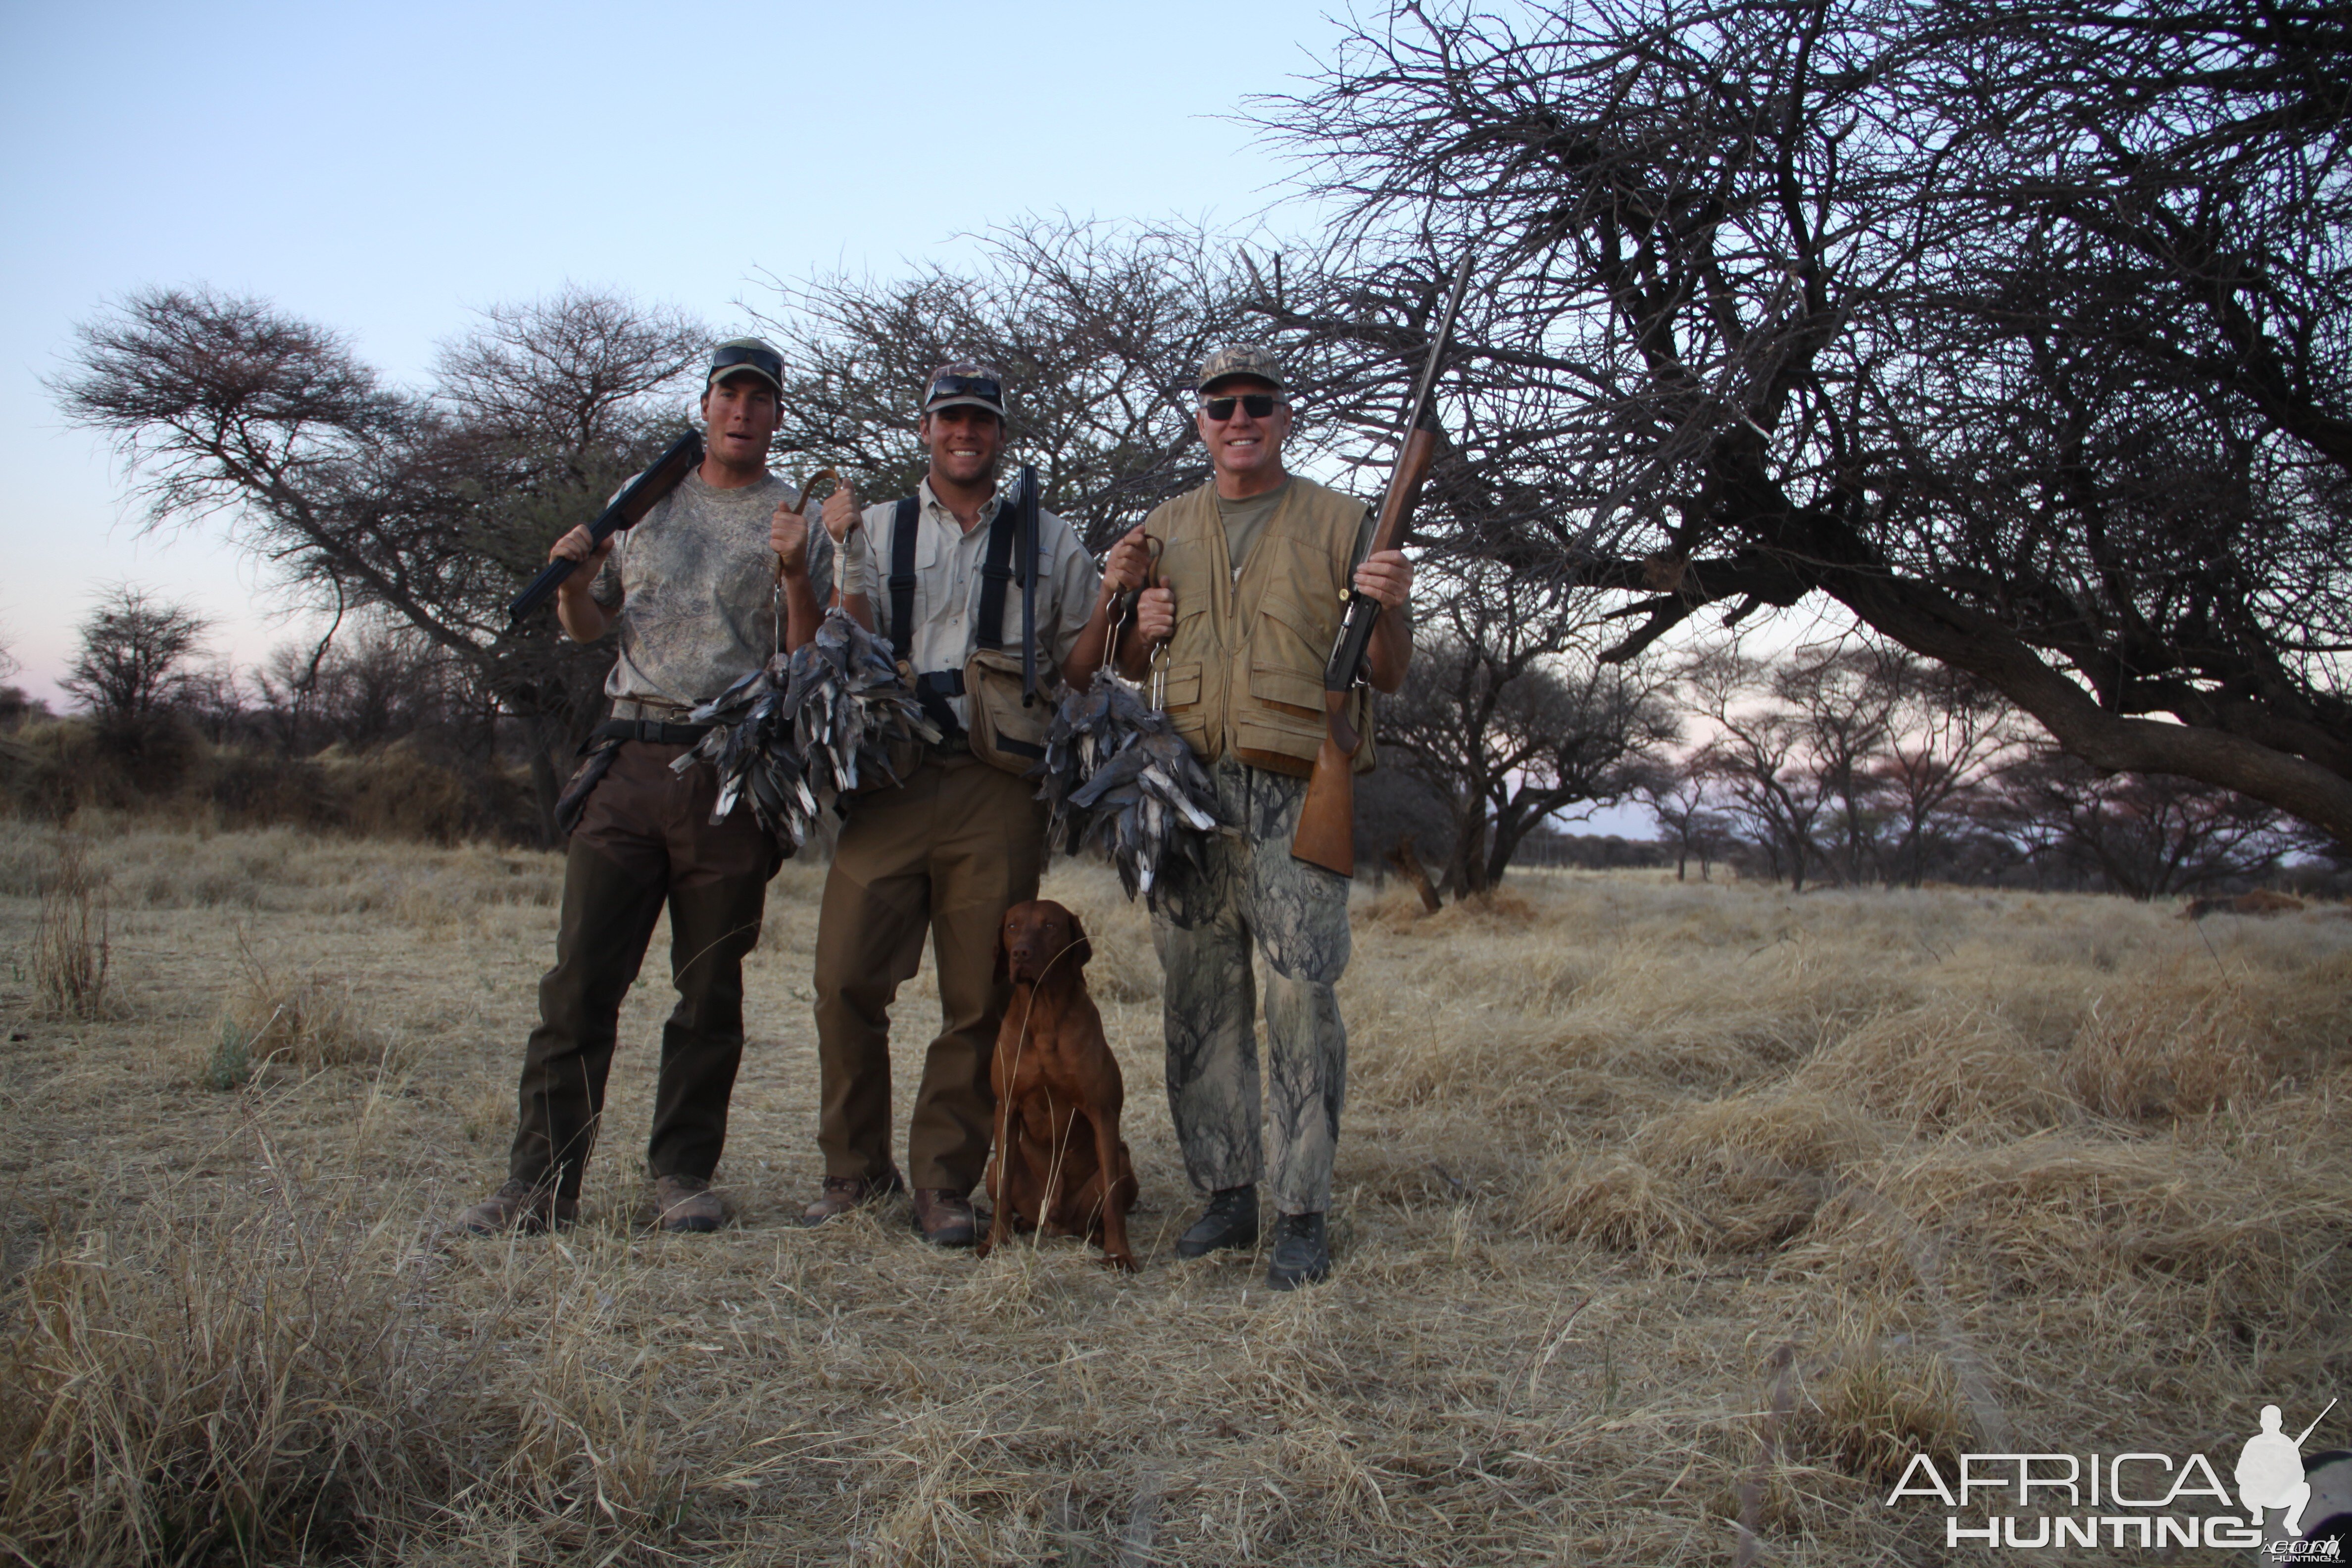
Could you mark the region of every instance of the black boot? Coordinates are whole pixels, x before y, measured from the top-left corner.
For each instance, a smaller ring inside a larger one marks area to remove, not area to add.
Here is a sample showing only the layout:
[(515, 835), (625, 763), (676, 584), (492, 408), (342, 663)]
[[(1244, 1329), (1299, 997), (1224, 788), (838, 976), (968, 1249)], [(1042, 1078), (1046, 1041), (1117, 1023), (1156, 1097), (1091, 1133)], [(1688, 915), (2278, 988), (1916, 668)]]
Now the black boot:
[(1254, 1184), (1220, 1190), (1213, 1194), (1202, 1216), (1181, 1237), (1175, 1247), (1179, 1258), (1197, 1258), (1217, 1249), (1251, 1247), (1260, 1236), (1257, 1192)]
[(1325, 1215), (1321, 1213), (1278, 1216), (1273, 1250), (1269, 1260), (1266, 1281), (1270, 1289), (1286, 1291), (1303, 1284), (1321, 1282), (1328, 1277), (1331, 1266), (1327, 1238)]

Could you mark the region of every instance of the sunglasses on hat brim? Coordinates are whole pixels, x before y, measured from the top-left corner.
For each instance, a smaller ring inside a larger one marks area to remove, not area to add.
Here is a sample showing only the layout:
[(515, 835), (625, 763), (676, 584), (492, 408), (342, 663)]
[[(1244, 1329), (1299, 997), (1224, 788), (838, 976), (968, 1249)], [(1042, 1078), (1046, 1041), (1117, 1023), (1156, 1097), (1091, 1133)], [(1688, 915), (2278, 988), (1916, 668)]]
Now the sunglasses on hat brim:
[(1237, 403), (1252, 418), (1264, 419), (1270, 417), (1276, 406), (1285, 404), (1286, 400), (1272, 394), (1251, 394), (1202, 397), (1200, 406), (1213, 422), (1223, 422), (1233, 418)]
[(1000, 408), (1004, 404), (1001, 383), (992, 378), (956, 374), (938, 376), (929, 384), (925, 400), (927, 408), (949, 397), (976, 397)]
[(719, 349), (713, 356), (709, 377), (714, 383), (730, 370), (744, 369), (761, 373), (780, 387), (782, 369), (782, 358), (773, 353), (746, 346), (731, 346)]

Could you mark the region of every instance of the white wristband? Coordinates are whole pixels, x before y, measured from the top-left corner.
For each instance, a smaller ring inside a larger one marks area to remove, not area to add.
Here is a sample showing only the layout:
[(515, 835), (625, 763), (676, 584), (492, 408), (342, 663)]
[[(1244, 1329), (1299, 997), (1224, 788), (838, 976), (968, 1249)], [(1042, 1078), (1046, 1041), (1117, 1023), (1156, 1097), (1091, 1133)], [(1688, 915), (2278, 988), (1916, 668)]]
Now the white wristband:
[(853, 595), (870, 595), (870, 576), (866, 554), (856, 529), (853, 528), (848, 537), (837, 544), (835, 552), (836, 563), (836, 588), (844, 599)]

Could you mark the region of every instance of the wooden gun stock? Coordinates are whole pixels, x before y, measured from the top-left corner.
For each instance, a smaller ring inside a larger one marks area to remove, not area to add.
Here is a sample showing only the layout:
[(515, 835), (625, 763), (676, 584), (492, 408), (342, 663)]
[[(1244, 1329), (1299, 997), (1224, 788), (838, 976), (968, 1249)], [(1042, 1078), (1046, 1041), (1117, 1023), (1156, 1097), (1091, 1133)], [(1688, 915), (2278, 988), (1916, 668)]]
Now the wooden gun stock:
[[(1348, 712), (1381, 606), (1377, 600), (1351, 590), (1342, 626), (1325, 672), (1326, 734), (1320, 742), (1291, 847), (1293, 857), (1345, 877), (1353, 876), (1353, 762), (1364, 744)], [(1407, 439), (1385, 494), (1371, 541), (1372, 552), (1396, 549), (1416, 503), (1434, 455), (1435, 437), (1427, 427), (1416, 427)]]

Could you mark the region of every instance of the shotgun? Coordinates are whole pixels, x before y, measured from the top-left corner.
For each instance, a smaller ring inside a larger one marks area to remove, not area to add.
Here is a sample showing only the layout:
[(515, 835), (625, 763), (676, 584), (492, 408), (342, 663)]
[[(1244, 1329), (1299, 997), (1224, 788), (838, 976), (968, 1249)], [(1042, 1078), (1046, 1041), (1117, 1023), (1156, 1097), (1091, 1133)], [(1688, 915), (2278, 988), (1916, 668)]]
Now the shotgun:
[(1021, 553), (1021, 584), (1023, 598), (1023, 701), (1024, 708), (1034, 706), (1038, 697), (1038, 676), (1036, 668), (1036, 639), (1034, 629), (1040, 507), (1038, 475), (1034, 466), (1024, 465), (1021, 471), (1016, 546)]
[[(593, 541), (599, 545), (613, 533), (634, 526), (701, 463), (705, 453), (701, 433), (690, 429), (675, 442), (610, 502), (589, 526)], [(562, 559), (550, 562), (509, 605), (509, 624), (519, 623), (545, 602), (581, 563)]]
[[(1362, 679), (1366, 652), (1381, 607), (1377, 600), (1352, 589), (1324, 677), (1327, 724), (1290, 847), (1293, 857), (1345, 877), (1353, 875), (1353, 763), (1364, 742), (1347, 714), (1350, 698)], [(1436, 438), (1430, 400), (1470, 273), (1471, 257), (1465, 250), (1430, 343), (1428, 353), (1396, 433), (1398, 450), (1367, 554), (1398, 548), (1433, 458)]]

